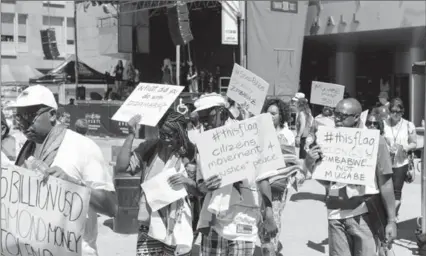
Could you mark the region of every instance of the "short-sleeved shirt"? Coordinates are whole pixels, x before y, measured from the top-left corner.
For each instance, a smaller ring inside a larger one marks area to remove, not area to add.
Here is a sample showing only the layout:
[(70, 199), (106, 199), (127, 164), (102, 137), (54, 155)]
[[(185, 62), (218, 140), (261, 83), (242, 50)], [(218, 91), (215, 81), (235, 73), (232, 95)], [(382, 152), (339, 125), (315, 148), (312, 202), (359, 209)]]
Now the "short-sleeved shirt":
[[(393, 147), (395, 145), (402, 145), (405, 149), (409, 144), (409, 136), (416, 134), (416, 130), (415, 125), (411, 122), (407, 120), (401, 118), (400, 122), (394, 126), (390, 126), (389, 121), (384, 121), (384, 135), (389, 148)], [(409, 163), (408, 155), (403, 152), (398, 152), (395, 156), (393, 164), (393, 167), (396, 168), (404, 166)]]
[[(51, 166), (58, 166), (67, 174), (73, 178), (79, 180), (86, 186), (92, 189), (100, 189), (108, 191), (114, 191), (112, 170), (109, 170), (100, 148), (93, 140), (70, 130), (66, 130), (64, 138), (59, 148), (56, 156)], [(82, 256), (98, 256), (96, 243), (97, 235), (97, 214), (92, 207), (89, 207), (82, 244)]]
[[(329, 188), (327, 188), (329, 192), (329, 198), (326, 200), (349, 200), (349, 198), (362, 197), (366, 195), (376, 194), (380, 193), (377, 178), (378, 175), (389, 175), (393, 173), (392, 168), (392, 164), (389, 151), (384, 138), (380, 136), (376, 169), (376, 179), (375, 186), (371, 187), (356, 185), (351, 185), (339, 183), (331, 183)], [(353, 209), (340, 209), (337, 207), (333, 209), (328, 209), (328, 219), (344, 219), (349, 218), (363, 214), (369, 211), (364, 201)]]

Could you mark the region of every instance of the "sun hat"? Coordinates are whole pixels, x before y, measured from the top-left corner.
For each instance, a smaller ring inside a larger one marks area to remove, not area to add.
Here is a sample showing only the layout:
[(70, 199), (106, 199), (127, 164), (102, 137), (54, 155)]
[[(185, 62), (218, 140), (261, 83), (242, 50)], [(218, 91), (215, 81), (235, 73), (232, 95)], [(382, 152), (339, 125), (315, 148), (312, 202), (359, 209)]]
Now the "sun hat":
[(227, 106), (227, 102), (225, 98), (219, 94), (215, 93), (209, 93), (211, 94), (206, 94), (199, 96), (201, 97), (194, 102), (195, 109), (192, 113), (197, 112), (208, 109), (213, 107), (222, 106)]
[(294, 97), (291, 99), (294, 101), (298, 101), (302, 99), (305, 99), (305, 94), (300, 92), (296, 93)]
[(7, 106), (5, 109), (16, 108), (27, 107), (31, 106), (42, 105), (53, 108), (53, 109), (57, 110), (58, 108), (55, 98), (51, 90), (44, 86), (40, 85), (32, 85), (27, 88), (18, 95), (16, 101)]

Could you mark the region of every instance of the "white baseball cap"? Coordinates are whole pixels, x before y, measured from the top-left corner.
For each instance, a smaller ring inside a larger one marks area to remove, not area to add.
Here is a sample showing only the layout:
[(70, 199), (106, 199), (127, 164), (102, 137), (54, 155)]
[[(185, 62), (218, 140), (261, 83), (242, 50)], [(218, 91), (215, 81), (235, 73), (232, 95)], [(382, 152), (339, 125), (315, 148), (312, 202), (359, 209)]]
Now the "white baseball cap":
[(292, 99), (293, 101), (297, 101), (301, 99), (304, 99), (305, 98), (305, 94), (300, 92), (299, 92), (297, 93), (296, 93), (294, 97)]
[(209, 94), (201, 95), (199, 99), (194, 102), (195, 110), (192, 112), (197, 112), (214, 107), (221, 106), (226, 106), (227, 102), (224, 97), (219, 94), (215, 93), (211, 93)]
[(55, 98), (51, 90), (44, 86), (40, 85), (32, 85), (27, 88), (19, 94), (15, 102), (11, 103), (6, 109), (13, 108), (27, 107), (31, 106), (42, 105), (53, 108), (53, 109), (57, 110), (58, 108)]

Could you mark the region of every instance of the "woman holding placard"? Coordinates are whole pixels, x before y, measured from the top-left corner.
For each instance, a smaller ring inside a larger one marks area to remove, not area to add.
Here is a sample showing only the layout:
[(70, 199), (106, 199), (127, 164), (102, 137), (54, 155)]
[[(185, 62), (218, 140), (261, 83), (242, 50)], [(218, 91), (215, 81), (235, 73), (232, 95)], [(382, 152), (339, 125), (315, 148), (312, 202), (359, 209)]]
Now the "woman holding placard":
[(266, 237), (261, 231), (259, 234), (263, 249), (271, 243), (272, 243), (277, 254), (282, 249), (282, 245), (279, 242), (279, 236), (281, 228), (281, 216), (286, 203), (288, 189), (288, 184), (291, 183), (292, 174), (285, 175), (287, 169), (297, 172), (296, 167), (298, 163), (298, 159), (296, 155), (295, 140), (293, 132), (289, 129), (288, 124), (290, 120), (290, 105), (278, 99), (268, 99), (265, 103), (261, 113), (270, 113), (275, 127), (287, 168), (283, 169), (283, 177), (271, 183), (272, 207), (274, 218), (278, 228), (278, 233), (274, 238)]
[(401, 205), (401, 196), (404, 183), (408, 176), (411, 175), (413, 170), (409, 170), (409, 152), (415, 150), (417, 146), (417, 137), (415, 127), (413, 123), (403, 118), (402, 117), (405, 111), (402, 99), (396, 98), (389, 103), (390, 117), (384, 121), (384, 135), (390, 151), (393, 164), (393, 179), (396, 204), (396, 213), (398, 217), (398, 212)]
[[(195, 158), (195, 148), (188, 138), (186, 131), (186, 121), (184, 116), (174, 111), (168, 111), (159, 123), (159, 139), (147, 140), (142, 143), (132, 152), (132, 146), (136, 132), (136, 128), (142, 117), (138, 115), (129, 120), (129, 135), (125, 141), (118, 155), (115, 172), (126, 172), (134, 175), (141, 172), (141, 183), (154, 179), (158, 175), (173, 168), (175, 173), (167, 179), (168, 184), (173, 190), (180, 191), (184, 188), (191, 195), (198, 196), (195, 180), (195, 170), (186, 168)], [(180, 199), (156, 211), (152, 211), (146, 196), (149, 192), (144, 190), (139, 201), (139, 209), (138, 218), (140, 225), (137, 243), (137, 256), (163, 255), (167, 256), (180, 255), (190, 255), (193, 240), (192, 231), (192, 217), (190, 204), (186, 198)], [(155, 191), (148, 191), (154, 194)]]

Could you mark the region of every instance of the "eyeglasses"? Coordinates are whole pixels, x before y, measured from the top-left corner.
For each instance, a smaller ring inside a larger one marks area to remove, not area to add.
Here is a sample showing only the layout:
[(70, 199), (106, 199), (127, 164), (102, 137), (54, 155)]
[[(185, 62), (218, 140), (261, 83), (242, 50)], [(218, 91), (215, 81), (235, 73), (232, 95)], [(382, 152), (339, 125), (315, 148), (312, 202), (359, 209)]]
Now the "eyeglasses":
[(15, 115), (15, 119), (18, 124), (22, 126), (27, 127), (31, 126), (41, 115), (49, 111), (51, 109), (47, 108), (42, 108), (44, 109), (38, 109), (40, 110), (34, 112), (30, 112), (18, 114)]
[(393, 114), (401, 114), (404, 112), (400, 110), (390, 110), (390, 113)]
[(353, 118), (357, 116), (357, 114), (347, 114), (336, 111), (334, 113), (334, 118), (338, 120), (345, 120), (349, 118), (349, 117), (353, 117)]
[(366, 126), (373, 126), (378, 127), (380, 123), (377, 121), (366, 121)]

